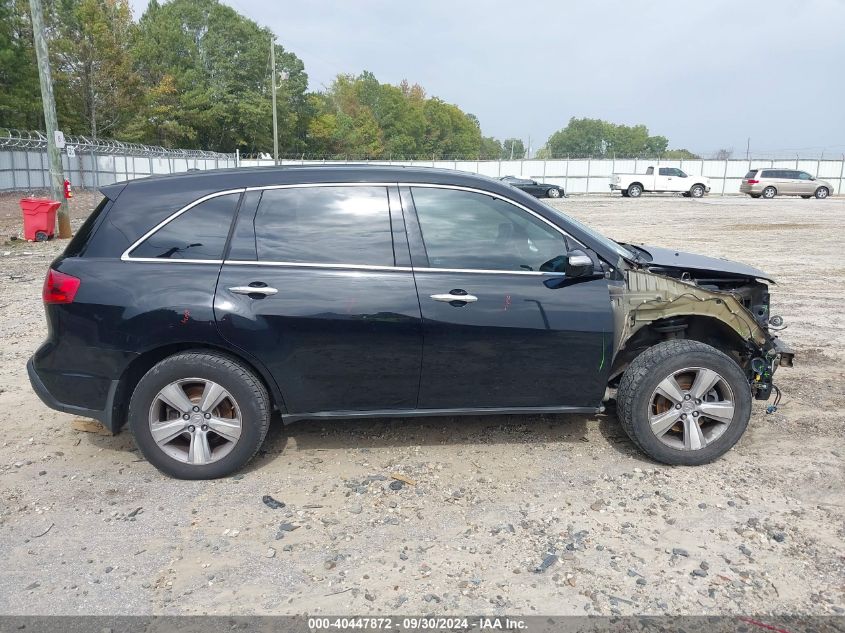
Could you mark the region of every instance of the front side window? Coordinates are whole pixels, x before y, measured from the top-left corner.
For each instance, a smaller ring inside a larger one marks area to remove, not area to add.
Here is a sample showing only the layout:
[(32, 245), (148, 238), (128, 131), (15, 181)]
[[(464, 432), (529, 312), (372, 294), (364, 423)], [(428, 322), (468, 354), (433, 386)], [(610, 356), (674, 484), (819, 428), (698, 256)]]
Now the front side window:
[(131, 251), (130, 258), (184, 259), (193, 260), (221, 260), (234, 214), (240, 197), (240, 193), (232, 193), (214, 197), (197, 204), (166, 224)]
[(806, 172), (798, 172), (797, 177), (798, 179), (807, 181), (812, 180), (812, 176)]
[(254, 222), (258, 260), (275, 262), (394, 266), (394, 258), (387, 188), (374, 186), (330, 186), (326, 187), (301, 187), (264, 190), (259, 203)]
[(511, 271), (552, 271), (555, 266), (555, 259), (565, 255), (568, 249), (565, 237), (548, 224), (510, 203), (492, 196), (479, 193), (448, 189), (413, 187), (412, 192), (430, 268)]

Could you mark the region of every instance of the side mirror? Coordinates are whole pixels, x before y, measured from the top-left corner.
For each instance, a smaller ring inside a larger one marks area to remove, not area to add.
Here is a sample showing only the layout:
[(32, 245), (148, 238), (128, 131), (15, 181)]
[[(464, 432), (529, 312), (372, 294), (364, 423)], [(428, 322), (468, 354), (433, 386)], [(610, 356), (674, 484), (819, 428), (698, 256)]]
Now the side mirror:
[(584, 251), (576, 249), (568, 252), (566, 256), (565, 273), (567, 277), (574, 278), (592, 275), (594, 271), (593, 261)]

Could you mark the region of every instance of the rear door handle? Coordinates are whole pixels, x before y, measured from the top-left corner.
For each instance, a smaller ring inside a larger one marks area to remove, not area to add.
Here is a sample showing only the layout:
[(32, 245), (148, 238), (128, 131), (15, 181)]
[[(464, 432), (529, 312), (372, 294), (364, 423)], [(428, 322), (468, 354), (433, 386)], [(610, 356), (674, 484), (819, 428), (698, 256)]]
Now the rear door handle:
[(470, 303), (478, 301), (478, 297), (468, 294), (455, 294), (450, 293), (446, 294), (434, 294), (429, 296), (436, 301), (449, 303), (457, 301), (461, 302)]
[(253, 294), (258, 294), (268, 296), (277, 294), (278, 290), (275, 288), (270, 287), (236, 286), (228, 288), (229, 291), (236, 294), (248, 295)]

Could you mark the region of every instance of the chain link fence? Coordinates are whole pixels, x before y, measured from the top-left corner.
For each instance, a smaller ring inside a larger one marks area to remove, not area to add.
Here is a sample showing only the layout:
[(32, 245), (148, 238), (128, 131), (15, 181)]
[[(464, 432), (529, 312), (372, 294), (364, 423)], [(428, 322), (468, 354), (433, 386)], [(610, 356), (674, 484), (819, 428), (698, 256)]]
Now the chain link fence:
[[(237, 162), (237, 155), (200, 150), (172, 149), (107, 139), (93, 139), (83, 136), (67, 135), (61, 157), (65, 175), (76, 188), (94, 188), (120, 181), (153, 175), (179, 173), (194, 169), (202, 170), (235, 167)], [(47, 155), (47, 136), (42, 132), (0, 128), (0, 190), (36, 190), (49, 188), (49, 163)]]

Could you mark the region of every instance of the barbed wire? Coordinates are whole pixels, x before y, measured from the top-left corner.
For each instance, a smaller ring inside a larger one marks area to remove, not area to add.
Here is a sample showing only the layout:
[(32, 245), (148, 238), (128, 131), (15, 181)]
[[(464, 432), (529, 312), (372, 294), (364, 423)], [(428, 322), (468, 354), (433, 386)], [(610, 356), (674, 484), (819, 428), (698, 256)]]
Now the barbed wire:
[[(146, 156), (154, 157), (195, 158), (221, 158), (232, 159), (235, 155), (204, 150), (184, 149), (175, 149), (100, 138), (95, 139), (80, 135), (65, 135), (65, 143), (74, 147), (76, 152), (96, 154)], [(33, 149), (42, 150), (47, 148), (47, 135), (40, 131), (31, 131), (0, 127), (0, 148), (21, 149)]]

